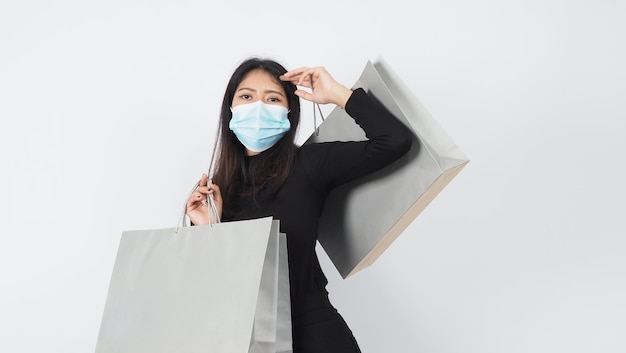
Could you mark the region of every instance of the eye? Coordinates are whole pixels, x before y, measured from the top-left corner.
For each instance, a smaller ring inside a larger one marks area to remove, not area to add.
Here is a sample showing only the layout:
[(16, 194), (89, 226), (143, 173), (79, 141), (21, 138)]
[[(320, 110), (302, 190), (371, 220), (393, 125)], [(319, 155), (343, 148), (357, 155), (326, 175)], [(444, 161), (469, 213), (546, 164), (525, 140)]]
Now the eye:
[(248, 100), (252, 99), (252, 96), (247, 94), (243, 94), (239, 96), (241, 97), (239, 98), (245, 99), (243, 100)]
[(268, 100), (268, 102), (273, 103), (280, 103), (281, 101), (281, 99), (277, 97), (270, 97), (266, 100)]

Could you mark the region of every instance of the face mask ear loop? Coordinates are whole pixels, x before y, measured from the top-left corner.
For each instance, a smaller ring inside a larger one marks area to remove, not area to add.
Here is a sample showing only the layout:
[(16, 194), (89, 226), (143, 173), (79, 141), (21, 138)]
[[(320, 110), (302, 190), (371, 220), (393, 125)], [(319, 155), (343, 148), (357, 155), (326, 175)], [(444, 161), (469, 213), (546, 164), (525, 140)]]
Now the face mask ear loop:
[(314, 122), (315, 136), (319, 136), (319, 128), (317, 124), (316, 107), (317, 105), (317, 109), (319, 112), (320, 116), (322, 120), (323, 123), (325, 119), (324, 118), (320, 107), (319, 104), (315, 103), (313, 103), (313, 110)]

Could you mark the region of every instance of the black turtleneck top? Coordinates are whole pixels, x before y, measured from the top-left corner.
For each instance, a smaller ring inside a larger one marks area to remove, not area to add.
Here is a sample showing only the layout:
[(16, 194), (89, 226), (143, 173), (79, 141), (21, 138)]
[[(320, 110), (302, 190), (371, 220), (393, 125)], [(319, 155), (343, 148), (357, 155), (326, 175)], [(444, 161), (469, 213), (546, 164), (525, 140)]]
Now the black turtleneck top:
[[(318, 234), (318, 222), (326, 197), (330, 191), (338, 185), (373, 172), (395, 161), (409, 150), (411, 143), (411, 131), (370, 97), (362, 88), (354, 90), (344, 109), (361, 127), (367, 135), (367, 141), (317, 143), (304, 145), (299, 148), (296, 159), (288, 178), (274, 197), (259, 195), (254, 201), (248, 194), (237, 197), (233, 208), (234, 212), (226, 221), (240, 220), (271, 216), (280, 221), (280, 231), (287, 236), (288, 257), (290, 277), (292, 316), (296, 317), (300, 314), (318, 307), (328, 305), (327, 280), (321, 269), (315, 250)], [(249, 157), (248, 163), (254, 163), (254, 157)]]

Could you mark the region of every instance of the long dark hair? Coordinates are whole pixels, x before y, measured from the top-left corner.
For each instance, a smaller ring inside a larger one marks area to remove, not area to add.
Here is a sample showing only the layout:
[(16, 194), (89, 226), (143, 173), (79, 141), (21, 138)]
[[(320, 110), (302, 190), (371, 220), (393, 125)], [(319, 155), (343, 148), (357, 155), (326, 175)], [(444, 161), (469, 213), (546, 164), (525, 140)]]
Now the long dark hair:
[[(237, 194), (251, 194), (254, 200), (261, 192), (266, 193), (273, 197), (278, 190), (282, 186), (291, 170), (297, 150), (295, 138), (300, 118), (300, 104), (299, 97), (295, 95), (296, 86), (289, 82), (281, 81), (278, 77), (288, 71), (281, 65), (274, 60), (252, 57), (243, 61), (234, 71), (227, 85), (221, 109), (218, 134), (211, 161), (212, 177), (213, 182), (220, 187), (223, 200), (223, 217), (228, 218), (233, 212), (232, 205)], [(287, 97), (289, 110), (288, 117), (291, 127), (281, 140), (267, 150), (254, 157), (252, 162), (246, 168), (246, 149), (239, 141), (236, 136), (229, 128), (229, 123), (232, 117), (231, 106), (236, 89), (244, 78), (253, 70), (262, 70), (270, 74), (283, 89)]]

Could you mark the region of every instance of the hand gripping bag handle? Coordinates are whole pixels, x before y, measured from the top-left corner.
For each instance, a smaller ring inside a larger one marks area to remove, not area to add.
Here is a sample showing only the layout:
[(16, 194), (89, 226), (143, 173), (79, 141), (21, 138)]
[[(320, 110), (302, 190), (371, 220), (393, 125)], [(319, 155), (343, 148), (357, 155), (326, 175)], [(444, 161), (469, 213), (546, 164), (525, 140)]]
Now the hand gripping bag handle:
[[(191, 196), (198, 188), (200, 182), (197, 182), (189, 193), (185, 201), (185, 203), (176, 228), (176, 233), (180, 229), (178, 228), (188, 226), (189, 219), (187, 215), (187, 202)], [(210, 220), (212, 214), (215, 221), (216, 219), (216, 223), (220, 223), (221, 221), (217, 208), (214, 201), (213, 195), (209, 194), (206, 202), (208, 206), (208, 219)], [(212, 224), (210, 221), (209, 224), (210, 228), (212, 229)]]

